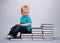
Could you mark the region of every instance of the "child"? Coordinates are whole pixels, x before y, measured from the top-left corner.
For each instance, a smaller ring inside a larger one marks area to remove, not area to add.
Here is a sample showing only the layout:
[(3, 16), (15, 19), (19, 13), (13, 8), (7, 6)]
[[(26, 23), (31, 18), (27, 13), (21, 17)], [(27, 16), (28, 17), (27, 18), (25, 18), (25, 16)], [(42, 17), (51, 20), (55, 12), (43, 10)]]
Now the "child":
[(26, 5), (22, 7), (21, 10), (22, 17), (20, 19), (20, 24), (18, 24), (12, 27), (8, 35), (8, 37), (11, 37), (16, 38), (17, 36), (17, 34), (18, 32), (23, 33), (31, 33), (32, 27), (31, 25), (32, 23), (31, 19), (28, 14), (29, 12), (29, 10), (28, 5), (27, 7)]

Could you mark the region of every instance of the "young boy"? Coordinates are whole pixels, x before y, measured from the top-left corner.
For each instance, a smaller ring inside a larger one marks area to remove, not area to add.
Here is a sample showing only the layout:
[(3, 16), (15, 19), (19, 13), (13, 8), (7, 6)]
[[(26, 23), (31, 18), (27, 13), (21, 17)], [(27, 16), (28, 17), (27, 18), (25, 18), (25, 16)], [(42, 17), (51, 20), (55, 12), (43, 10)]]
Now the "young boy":
[(32, 27), (31, 25), (32, 23), (31, 19), (28, 14), (29, 12), (29, 10), (28, 5), (27, 7), (26, 5), (22, 7), (21, 10), (22, 17), (20, 19), (20, 24), (18, 24), (12, 27), (8, 35), (8, 37), (11, 37), (16, 38), (17, 36), (17, 34), (18, 32), (23, 33), (31, 33)]

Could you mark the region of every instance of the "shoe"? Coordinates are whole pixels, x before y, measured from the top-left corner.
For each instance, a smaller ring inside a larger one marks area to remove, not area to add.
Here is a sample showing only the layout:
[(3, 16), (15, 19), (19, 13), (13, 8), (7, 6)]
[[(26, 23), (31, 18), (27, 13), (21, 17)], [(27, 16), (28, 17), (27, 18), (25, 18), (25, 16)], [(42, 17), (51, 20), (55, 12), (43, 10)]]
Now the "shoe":
[(7, 38), (13, 38), (13, 36), (11, 35), (7, 35)]

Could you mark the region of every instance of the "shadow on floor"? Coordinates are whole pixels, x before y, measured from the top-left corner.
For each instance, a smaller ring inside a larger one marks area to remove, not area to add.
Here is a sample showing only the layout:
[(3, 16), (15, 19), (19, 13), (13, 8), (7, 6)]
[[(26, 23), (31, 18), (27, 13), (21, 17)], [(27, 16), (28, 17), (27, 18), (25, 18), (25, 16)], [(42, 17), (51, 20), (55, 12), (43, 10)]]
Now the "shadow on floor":
[(54, 40), (60, 40), (60, 37), (54, 37)]

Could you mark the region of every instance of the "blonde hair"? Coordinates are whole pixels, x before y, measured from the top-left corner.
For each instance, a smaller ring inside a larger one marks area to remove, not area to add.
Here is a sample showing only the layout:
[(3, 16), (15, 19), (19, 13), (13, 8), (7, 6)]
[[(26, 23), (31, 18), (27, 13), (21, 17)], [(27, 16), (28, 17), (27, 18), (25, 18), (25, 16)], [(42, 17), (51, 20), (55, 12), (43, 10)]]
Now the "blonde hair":
[(26, 12), (27, 9), (29, 13), (29, 7), (26, 5), (25, 5), (21, 8), (21, 12), (23, 12), (24, 7)]

